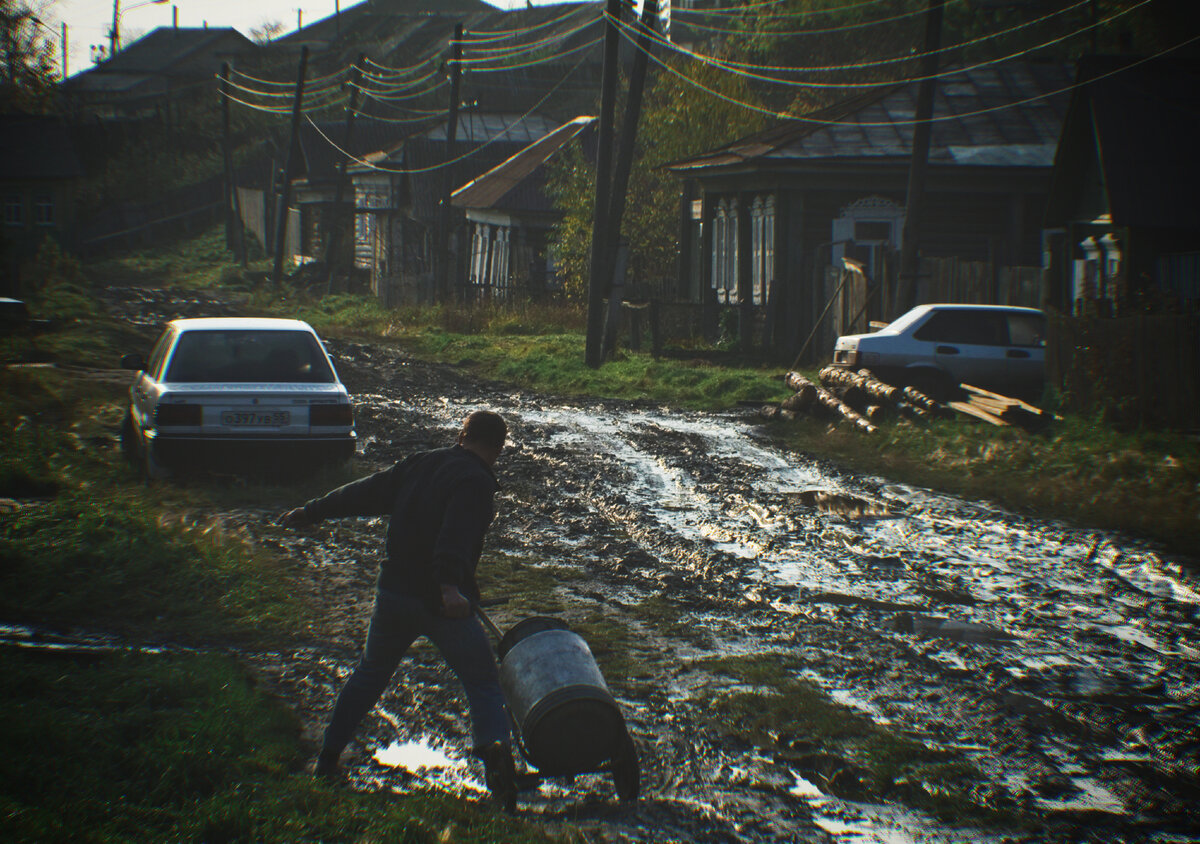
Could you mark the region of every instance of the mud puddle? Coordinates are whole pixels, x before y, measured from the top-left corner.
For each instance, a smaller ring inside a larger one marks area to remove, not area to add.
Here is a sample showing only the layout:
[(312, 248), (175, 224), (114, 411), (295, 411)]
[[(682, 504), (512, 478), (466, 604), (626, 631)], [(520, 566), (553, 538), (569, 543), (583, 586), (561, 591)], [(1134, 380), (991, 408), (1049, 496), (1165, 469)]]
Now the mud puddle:
[[(388, 349), (331, 343), (341, 373), (357, 400), (362, 463), (380, 467), (416, 448), (447, 444), (466, 411), (492, 407), (510, 419), (513, 443), (500, 460), (501, 510), (484, 559), (494, 572), (490, 588), (513, 599), (491, 615), (503, 627), (533, 613), (558, 612), (589, 640), (642, 751), (642, 800), (619, 805), (604, 774), (550, 782), (523, 796), (522, 811), (614, 841), (1194, 841), (1200, 825), (1195, 799), (1200, 791), (1200, 586), (1184, 567), (1129, 539), (1012, 514), (984, 504), (844, 472), (776, 448), (747, 416), (690, 414), (632, 403), (556, 401), (470, 381), (454, 368), (422, 365)], [(463, 704), (435, 652), (418, 647), (350, 752), (351, 781), (358, 787), (406, 790), (431, 786), (477, 795), (481, 770), (468, 756)], [(270, 538), (307, 567), (314, 593), (330, 613), (331, 646), (280, 656), (275, 672), (317, 736), (364, 631), (384, 526), (363, 519)], [(764, 709), (800, 682), (818, 690), (844, 713), (947, 762), (894, 774), (814, 728), (778, 734), (741, 728), (728, 703), (761, 693)], [(937, 771), (970, 769), (970, 787), (949, 794)], [(775, 679), (763, 680), (748, 669), (773, 665)]]

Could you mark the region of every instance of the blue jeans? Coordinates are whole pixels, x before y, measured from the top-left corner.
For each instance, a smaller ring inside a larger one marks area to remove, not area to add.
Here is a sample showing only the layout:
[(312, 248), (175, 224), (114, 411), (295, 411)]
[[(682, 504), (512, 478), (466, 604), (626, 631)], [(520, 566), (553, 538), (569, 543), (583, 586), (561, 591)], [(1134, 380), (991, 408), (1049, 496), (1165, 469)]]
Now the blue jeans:
[(499, 741), (510, 741), (510, 727), (498, 678), (498, 670), (487, 636), (477, 618), (451, 619), (433, 613), (417, 598), (379, 589), (361, 660), (341, 690), (324, 737), (323, 755), (337, 755), (346, 747), (360, 722), (382, 696), (405, 653), (417, 638), (423, 635), (433, 642), (462, 684), (468, 698), (474, 743), (477, 748)]

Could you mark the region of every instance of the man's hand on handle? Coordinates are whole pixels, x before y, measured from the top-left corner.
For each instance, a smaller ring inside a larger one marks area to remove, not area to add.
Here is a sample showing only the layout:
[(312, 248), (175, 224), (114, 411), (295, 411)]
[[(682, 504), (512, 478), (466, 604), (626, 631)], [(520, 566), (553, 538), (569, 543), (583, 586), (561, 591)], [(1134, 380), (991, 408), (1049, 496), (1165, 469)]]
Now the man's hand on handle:
[(457, 587), (451, 584), (441, 584), (442, 613), (449, 618), (467, 618), (472, 614), (472, 608), (470, 603)]

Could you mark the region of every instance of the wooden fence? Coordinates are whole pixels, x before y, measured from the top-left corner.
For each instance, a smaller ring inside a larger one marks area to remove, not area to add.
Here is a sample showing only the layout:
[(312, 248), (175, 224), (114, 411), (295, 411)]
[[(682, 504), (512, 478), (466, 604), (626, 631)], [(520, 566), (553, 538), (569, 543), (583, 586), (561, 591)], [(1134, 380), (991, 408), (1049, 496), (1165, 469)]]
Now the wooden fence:
[(1069, 409), (1079, 412), (1096, 412), (1117, 426), (1195, 430), (1200, 419), (1200, 315), (1133, 316), (1113, 319), (1080, 318), (1051, 313), (1049, 319), (1046, 352), (1046, 383), (1061, 392)]
[(1008, 305), (1013, 306), (1040, 307), (1042, 272), (1041, 267), (999, 267), (987, 262), (961, 260), (952, 258), (923, 258), (921, 264), (922, 278), (919, 285), (919, 302), (937, 302)]

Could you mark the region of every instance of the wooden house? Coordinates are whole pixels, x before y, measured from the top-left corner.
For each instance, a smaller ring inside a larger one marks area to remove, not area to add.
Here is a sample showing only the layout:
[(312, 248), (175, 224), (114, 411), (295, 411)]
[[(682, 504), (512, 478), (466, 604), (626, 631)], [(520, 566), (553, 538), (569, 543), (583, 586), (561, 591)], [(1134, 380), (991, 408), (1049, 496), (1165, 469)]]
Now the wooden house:
[(34, 253), (46, 237), (53, 238), (66, 248), (73, 246), (76, 234), (75, 196), (83, 171), (70, 130), (62, 120), (51, 116), (0, 115), (0, 195), (4, 213), (0, 235), (0, 260), (5, 280), (3, 293), (18, 294), (16, 276), (20, 262)]
[[(744, 342), (756, 325), (781, 356), (794, 355), (820, 321), (839, 286), (836, 269), (845, 257), (861, 263), (880, 290), (860, 292), (865, 309), (836, 308), (847, 324), (824, 320), (817, 355), (840, 329), (865, 328), (867, 319), (891, 318), (890, 297), (902, 234), (918, 85), (911, 83), (857, 95), (833, 107), (776, 126), (713, 151), (668, 166), (684, 183), (679, 294), (686, 301), (705, 304), (706, 321), (713, 327), (722, 308), (738, 312)], [(918, 302), (949, 299), (1037, 304), (1037, 270), (1006, 272), (1007, 268), (1040, 267), (1042, 219), (1054, 155), (1072, 81), (1070, 70), (1061, 64), (1024, 61), (942, 72), (937, 82), (921, 230)], [(976, 278), (968, 291), (958, 291), (938, 273), (968, 261)]]
[(461, 284), (473, 292), (472, 299), (506, 300), (517, 294), (535, 297), (555, 289), (555, 272), (549, 248), (551, 229), (561, 218), (545, 192), (547, 165), (562, 150), (595, 125), (595, 117), (582, 116), (569, 121), (455, 191), (450, 202), (464, 214), (470, 245)]
[[(443, 223), (443, 203), (453, 188), (468, 183), (556, 129), (557, 124), (535, 114), (515, 115), (470, 111), (460, 115), (453, 145), (448, 144), (448, 125), (444, 121), (411, 136), (388, 149), (372, 153), (351, 167), (355, 201), (355, 263), (369, 274), (371, 289), (385, 305), (433, 300), (442, 243), (437, 234)], [(450, 263), (445, 275), (450, 280), (465, 278), (462, 267), (468, 255), (461, 224), (463, 213), (449, 214), (450, 227), (444, 247)]]
[(1049, 302), (1061, 312), (1109, 316), (1138, 312), (1196, 310), (1200, 301), (1200, 167), (1196, 162), (1195, 139), (1200, 136), (1200, 64), (1196, 59), (1168, 57), (1148, 61), (1123, 57), (1091, 57), (1082, 61), (1054, 164), (1052, 185), (1045, 220)]

